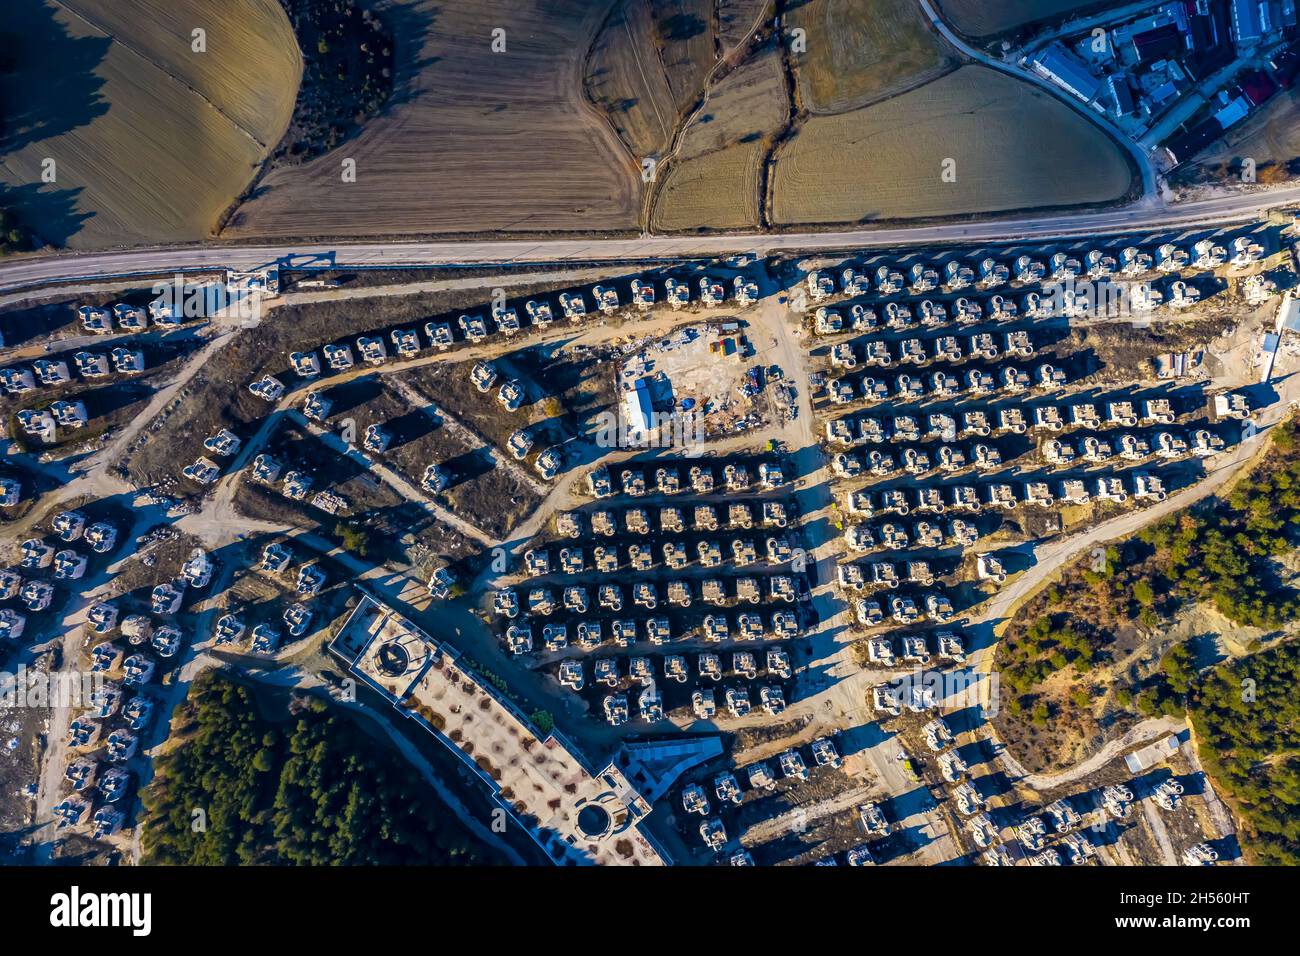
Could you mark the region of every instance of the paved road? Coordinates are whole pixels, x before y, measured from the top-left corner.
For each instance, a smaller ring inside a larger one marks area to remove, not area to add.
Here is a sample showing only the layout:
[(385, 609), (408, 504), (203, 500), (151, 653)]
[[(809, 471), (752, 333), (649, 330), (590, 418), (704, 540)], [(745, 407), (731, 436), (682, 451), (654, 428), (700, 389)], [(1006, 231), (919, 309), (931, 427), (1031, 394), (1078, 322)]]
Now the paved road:
[(247, 270), (278, 262), (298, 267), (403, 267), (453, 265), (521, 265), (560, 262), (595, 262), (706, 257), (744, 253), (812, 252), (949, 243), (1022, 240), (1209, 225), (1247, 221), (1276, 208), (1300, 203), (1300, 185), (1235, 194), (1173, 205), (1154, 203), (1090, 213), (1063, 213), (973, 222), (814, 233), (736, 234), (695, 237), (649, 235), (635, 238), (607, 239), (595, 238), (257, 245), (251, 246), (213, 245), (11, 257), (0, 266), (0, 294), (40, 283), (90, 281), (137, 275), (223, 269)]

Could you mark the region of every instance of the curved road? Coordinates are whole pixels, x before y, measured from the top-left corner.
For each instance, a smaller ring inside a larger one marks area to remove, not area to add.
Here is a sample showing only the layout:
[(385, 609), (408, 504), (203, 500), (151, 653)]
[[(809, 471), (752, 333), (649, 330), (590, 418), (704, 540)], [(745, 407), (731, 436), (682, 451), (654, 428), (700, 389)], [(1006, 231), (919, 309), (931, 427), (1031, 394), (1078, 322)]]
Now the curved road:
[(1015, 783), (1040, 792), (1055, 789), (1077, 781), (1103, 768), (1113, 760), (1140, 744), (1146, 744), (1171, 734), (1177, 734), (1186, 730), (1187, 724), (1183, 718), (1155, 717), (1141, 721), (1120, 737), (1111, 740), (1099, 750), (1081, 762), (1061, 771), (1046, 773), (1029, 773), (1005, 750), (1000, 751), (998, 758), (1013, 775)]

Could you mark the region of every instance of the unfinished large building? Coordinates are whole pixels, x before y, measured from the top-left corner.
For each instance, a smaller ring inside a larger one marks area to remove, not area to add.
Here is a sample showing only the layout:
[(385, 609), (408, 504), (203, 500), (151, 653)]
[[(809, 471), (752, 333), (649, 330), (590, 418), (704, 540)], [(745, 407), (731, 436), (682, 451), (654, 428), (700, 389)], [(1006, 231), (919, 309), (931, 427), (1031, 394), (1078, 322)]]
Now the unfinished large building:
[[(415, 720), (453, 751), (492, 793), (494, 798), (557, 864), (662, 865), (669, 861), (641, 827), (651, 803), (614, 762), (598, 772), (587, 766), (582, 756), (557, 732), (544, 736), (511, 704), (469, 670), (458, 665), (458, 653), (440, 643), (387, 606), (364, 594), (330, 647), (350, 664), (353, 674), (392, 701), (399, 712)], [(494, 755), (487, 769), (466, 751), (470, 744), (475, 755)]]

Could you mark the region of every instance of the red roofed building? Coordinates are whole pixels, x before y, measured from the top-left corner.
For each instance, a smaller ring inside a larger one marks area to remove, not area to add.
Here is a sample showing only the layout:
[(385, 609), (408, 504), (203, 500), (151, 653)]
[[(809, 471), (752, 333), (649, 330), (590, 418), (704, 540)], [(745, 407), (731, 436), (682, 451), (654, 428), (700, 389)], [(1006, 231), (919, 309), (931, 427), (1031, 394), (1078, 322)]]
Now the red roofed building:
[(1240, 83), (1240, 89), (1242, 93), (1250, 102), (1252, 106), (1258, 107), (1274, 95), (1278, 88), (1274, 80), (1262, 71), (1256, 70), (1243, 76)]

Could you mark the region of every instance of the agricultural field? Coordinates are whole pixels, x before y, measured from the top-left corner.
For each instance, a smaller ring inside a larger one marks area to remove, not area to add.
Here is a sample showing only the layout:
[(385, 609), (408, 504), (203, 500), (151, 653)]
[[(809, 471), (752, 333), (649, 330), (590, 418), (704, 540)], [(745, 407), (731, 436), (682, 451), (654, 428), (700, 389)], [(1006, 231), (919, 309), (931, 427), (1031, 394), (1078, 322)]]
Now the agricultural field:
[(759, 211), (758, 193), (761, 181), (761, 168), (766, 152), (760, 143), (738, 144), (710, 154), (688, 159), (674, 164), (656, 201), (652, 222), (653, 229), (660, 231), (683, 231), (702, 228), (721, 229), (753, 228), (758, 225)]
[(760, 15), (769, 15), (773, 0), (717, 0), (717, 21), (716, 26), (718, 41), (725, 53), (731, 51), (746, 39), (754, 23)]
[(779, 50), (770, 46), (726, 76), (708, 92), (706, 100), (682, 134), (679, 151), (666, 168), (662, 185), (656, 195), (652, 217), (653, 228), (669, 231), (706, 227), (721, 229), (759, 226), (759, 193), (762, 181), (761, 170), (773, 139), (786, 120), (789, 106)]
[(927, 22), (916, 0), (814, 0), (791, 11), (789, 26), (805, 30), (807, 51), (794, 57), (798, 74), (801, 106), (815, 114), (836, 113), (854, 109), (938, 77), (957, 65), (955, 55)]
[[(257, 193), (233, 215), (222, 235), (230, 238), (329, 235), (373, 236), (400, 233), (464, 233), (622, 230), (636, 228), (640, 181), (636, 164), (583, 95), (584, 55), (604, 19), (608, 7), (569, 0), (558, 2), (501, 0), (464, 5), (408, 0), (390, 6), (403, 23), (394, 53), (399, 95), (346, 145), (346, 158), (356, 161), (356, 182), (342, 183), (339, 150), (297, 167), (273, 170), (260, 181)], [(492, 30), (505, 29), (505, 53), (492, 52)]]
[[(277, 0), (238, 0), (218, 5), (192, 0), (22, 0), (6, 9), (6, 29), (25, 38), (14, 71), (0, 79), (4, 102), (26, 104), (26, 112), (8, 115), (0, 147), (0, 161), (9, 204), (48, 243), (82, 249), (142, 242), (188, 241), (210, 237), (227, 207), (243, 191), (288, 125), (302, 64), (291, 28)], [(190, 32), (198, 26), (206, 31), (207, 53), (193, 53)], [(55, 184), (42, 186), (45, 158), (55, 160)]]
[[(813, 0), (784, 6), (782, 32), (801, 31), (806, 49), (784, 54), (765, 0), (570, 0), (441, 5), (429, 0), (396, 0), (385, 7), (385, 40), (359, 54), (309, 24), (298, 39), (278, 0), (238, 0), (211, 14), (194, 0), (22, 0), (12, 22), (42, 52), (0, 80), (5, 101), (31, 103), (30, 112), (8, 117), (0, 148), (6, 206), (50, 243), (81, 248), (192, 240), (348, 236), (621, 233), (647, 228), (673, 233), (929, 217), (1109, 202), (1128, 191), (1126, 161), (1087, 124), (1033, 89), (961, 62), (912, 0)], [(976, 4), (947, 0), (943, 9), (964, 32), (982, 36), (1029, 21), (1029, 3)], [(1291, 144), (1288, 109), (1260, 132), (1259, 152), (1284, 154)], [(936, 189), (929, 172), (949, 156), (959, 162), (957, 184)], [(333, 90), (360, 63), (366, 71), (359, 90)], [(58, 185), (39, 185), (46, 156), (57, 159)], [(1050, 16), (1085, 5), (1055, 0), (1032, 11)], [(323, 112), (321, 101), (354, 95), (357, 106)], [(207, 53), (191, 51), (193, 23), (203, 26)], [(657, 159), (657, 174), (643, 181), (642, 160)], [(378, 90), (376, 76), (391, 76), (392, 90)], [(853, 149), (870, 144), (865, 161)]]
[(1096, 0), (935, 0), (936, 5), (951, 25), (967, 36), (979, 38), (1007, 32), (1038, 21), (1070, 14), (1077, 11), (1106, 6)]
[(611, 12), (589, 54), (584, 81), (587, 95), (596, 106), (605, 112), (611, 124), (636, 157), (656, 156), (667, 148), (677, 124), (677, 112), (664, 70), (654, 51), (654, 27), (648, 3), (628, 2), (617, 5)]
[(752, 2), (729, 5), (725, 21), (715, 21), (714, 0), (615, 0), (590, 50), (584, 80), (587, 96), (607, 117), (630, 150), (638, 157), (657, 156), (669, 146), (682, 118), (695, 106), (721, 56), (742, 45), (758, 17), (759, 7)]
[[(745, 118), (741, 102), (728, 102), (725, 110), (711, 102), (717, 91), (707, 90), (709, 75), (724, 56), (736, 67), (764, 3), (751, 0), (720, 4), (716, 12), (710, 0), (625, 0), (614, 4), (589, 53), (584, 80), (587, 97), (602, 111), (634, 157), (660, 157), (673, 143), (674, 135), (705, 94), (711, 98), (704, 112)], [(729, 84), (725, 72), (719, 86), (749, 84)]]
[(786, 91), (780, 53), (774, 45), (768, 45), (711, 87), (701, 108), (683, 132), (679, 156), (689, 159), (732, 146), (769, 140), (786, 120), (790, 106)]
[[(967, 66), (919, 89), (867, 108), (834, 116), (813, 117), (777, 153), (772, 180), (774, 225), (788, 225), (924, 218), (1006, 210), (1107, 203), (1126, 195), (1132, 178), (1125, 156), (1100, 132), (1065, 105), (1025, 84), (979, 66)], [(955, 182), (944, 182), (941, 178), (945, 158), (955, 160)]]
[(713, 31), (714, 0), (651, 0), (656, 29), (656, 39), (666, 76), (679, 111), (685, 111), (694, 103), (717, 56)]

